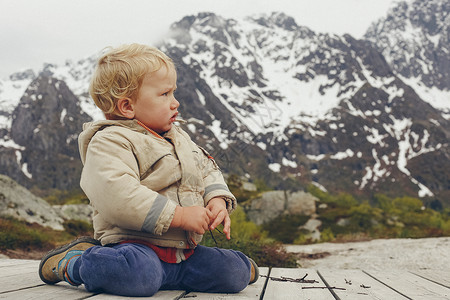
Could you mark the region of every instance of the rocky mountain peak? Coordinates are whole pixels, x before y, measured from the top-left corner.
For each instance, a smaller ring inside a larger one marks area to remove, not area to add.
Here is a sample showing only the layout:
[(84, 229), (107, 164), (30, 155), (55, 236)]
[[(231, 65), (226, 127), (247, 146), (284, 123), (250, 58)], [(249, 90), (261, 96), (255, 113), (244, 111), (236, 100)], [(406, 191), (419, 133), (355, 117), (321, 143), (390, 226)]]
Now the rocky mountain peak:
[(284, 30), (290, 31), (294, 31), (300, 28), (299, 27), (296, 22), (295, 19), (289, 16), (282, 12), (274, 12), (269, 15), (265, 14), (253, 17), (249, 17), (248, 20), (251, 20), (256, 23), (263, 26), (270, 28), (280, 28)]
[[(9, 137), (19, 146), (15, 153), (17, 163), (21, 166), (20, 168), (29, 180), (28, 184), (35, 184), (42, 187), (60, 187), (60, 183), (67, 188), (72, 187), (79, 180), (62, 174), (73, 171), (75, 176), (80, 170), (77, 137), (83, 123), (92, 120), (81, 108), (78, 99), (63, 81), (45, 75), (41, 73), (28, 87), (12, 114), (12, 123)], [(49, 174), (60, 174), (59, 178), (48, 179)], [(58, 164), (54, 165), (55, 162), (59, 162), (63, 168), (59, 169)], [(66, 170), (67, 164), (71, 166)], [(15, 180), (17, 177), (12, 176)]]
[[(74, 142), (68, 140), (68, 134), (80, 128), (83, 121), (89, 120), (88, 116), (80, 109), (79, 101), (70, 90), (64, 81), (59, 80), (41, 73), (28, 87), (13, 113), (12, 120), (11, 136), (19, 145), (24, 145), (33, 140), (37, 142), (34, 147), (43, 151), (49, 151), (52, 149), (58, 149), (62, 146)], [(49, 144), (48, 134), (52, 135), (61, 136), (61, 140), (55, 140), (54, 143)]]
[(32, 80), (36, 78), (36, 76), (33, 70), (32, 69), (28, 69), (26, 70), (21, 72), (17, 72), (10, 75), (9, 78), (9, 79), (13, 81), (26, 80)]
[(229, 44), (227, 33), (228, 30), (234, 21), (226, 19), (213, 13), (208, 12), (204, 12), (196, 15), (187, 16), (178, 22), (172, 24), (170, 36), (179, 43), (185, 44), (189, 44), (192, 40), (191, 34), (198, 32), (207, 35), (215, 40), (225, 44)]
[[(412, 3), (408, 12), (410, 17), (411, 23), (417, 27), (422, 27), (427, 34), (434, 36), (441, 33), (447, 29), (448, 30), (450, 18), (450, 2), (445, 0), (438, 0), (434, 1), (416, 1)], [(448, 35), (447, 37), (442, 37), (448, 39)]]
[(363, 37), (373, 43), (384, 56), (393, 70), (404, 77), (419, 80), (428, 87), (436, 87), (442, 90), (450, 90), (450, 48), (449, 44), (450, 30), (450, 0), (434, 0), (426, 1), (417, 0), (409, 2), (399, 2), (389, 10), (387, 17), (372, 24)]

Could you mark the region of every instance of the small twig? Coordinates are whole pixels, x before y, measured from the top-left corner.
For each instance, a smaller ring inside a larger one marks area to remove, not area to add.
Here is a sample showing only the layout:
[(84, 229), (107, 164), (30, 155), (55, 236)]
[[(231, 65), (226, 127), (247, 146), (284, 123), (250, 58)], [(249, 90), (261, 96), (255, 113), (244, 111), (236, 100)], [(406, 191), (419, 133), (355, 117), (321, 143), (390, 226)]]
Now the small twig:
[(302, 287), (302, 289), (333, 289), (342, 290), (346, 290), (345, 288), (335, 287), (328, 287), (324, 286), (324, 287), (311, 286), (309, 287)]
[(218, 244), (211, 230), (209, 230), (211, 236), (216, 246), (217, 248), (218, 246)]
[[(213, 234), (211, 230), (209, 230), (211, 236), (217, 248), (218, 247), (219, 247), (218, 243)], [(216, 227), (215, 230), (219, 232), (221, 234), (223, 234), (223, 232)], [(231, 236), (230, 237), (231, 239)]]
[(360, 287), (365, 288), (372, 288), (369, 286), (367, 286), (363, 284), (361, 284)]
[(318, 281), (314, 280), (308, 280), (304, 279), (309, 275), (307, 274), (301, 278), (293, 278), (281, 276), (282, 277), (273, 277), (264, 275), (260, 275), (261, 277), (265, 277), (270, 279), (274, 281), (288, 282), (303, 283), (318, 283)]

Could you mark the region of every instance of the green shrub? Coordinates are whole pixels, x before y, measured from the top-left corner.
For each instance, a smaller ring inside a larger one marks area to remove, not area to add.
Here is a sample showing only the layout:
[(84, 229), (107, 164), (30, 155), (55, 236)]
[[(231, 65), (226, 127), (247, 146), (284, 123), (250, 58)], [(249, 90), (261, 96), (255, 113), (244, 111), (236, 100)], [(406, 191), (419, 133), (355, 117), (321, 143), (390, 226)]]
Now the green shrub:
[(201, 244), (210, 247), (216, 247), (240, 251), (252, 259), (261, 267), (297, 267), (296, 257), (295, 254), (286, 252), (286, 251), (281, 243), (272, 241), (267, 239), (241, 239), (232, 236), (231, 240), (227, 240), (224, 235), (216, 231), (215, 233), (206, 233)]
[(42, 198), (45, 200), (50, 204), (53, 205), (76, 204), (89, 204), (89, 200), (85, 194), (80, 190), (69, 191), (65, 190), (60, 190), (54, 189), (46, 192), (49, 193)]
[(377, 222), (377, 221), (381, 219), (381, 210), (376, 208), (371, 207), (368, 203), (364, 203), (354, 207), (351, 207), (349, 211), (350, 219), (350, 226), (351, 226), (350, 230), (354, 232), (360, 231), (364, 231), (366, 232), (370, 230)]
[[(341, 194), (334, 196), (319, 190), (315, 186), (308, 189), (321, 199), (325, 199), (327, 207), (318, 209), (319, 218), (322, 222), (321, 231), (324, 232), (338, 240), (352, 239), (356, 236), (367, 238), (414, 238), (434, 236), (446, 236), (450, 235), (449, 209), (439, 212), (429, 208), (425, 208), (421, 200), (413, 197), (399, 197), (392, 199), (385, 195), (379, 194), (375, 195), (372, 202), (373, 206), (368, 201), (358, 204), (354, 198), (346, 194)], [(344, 220), (341, 225), (337, 225), (338, 220)], [(298, 237), (296, 242), (301, 241), (301, 237)]]
[(213, 232), (206, 233), (201, 244), (206, 246), (237, 250), (242, 252), (253, 259), (260, 266), (287, 267), (297, 267), (296, 256), (291, 253), (287, 253), (281, 243), (275, 242), (267, 237), (267, 232), (263, 231), (261, 227), (248, 220), (242, 207), (238, 206), (231, 216), (231, 240), (227, 240), (225, 236), (222, 232), (221, 224), (218, 229)]
[(394, 208), (403, 213), (412, 212), (420, 212), (422, 209), (423, 205), (422, 201), (416, 198), (408, 197), (403, 197), (399, 198), (395, 198), (392, 202)]
[(256, 189), (255, 191), (249, 191), (242, 188), (243, 184), (242, 185), (242, 181), (239, 176), (233, 174), (229, 176), (227, 180), (227, 184), (230, 190), (236, 198), (238, 203), (242, 203), (250, 199), (257, 198), (266, 187), (258, 182), (255, 183)]
[(330, 242), (334, 240), (335, 238), (335, 237), (331, 229), (329, 228), (325, 228), (321, 233), (320, 240), (321, 238), (321, 242)]
[(93, 234), (93, 227), (91, 223), (85, 221), (77, 220), (66, 220), (63, 225), (66, 232), (73, 236), (86, 236), (84, 235), (92, 236)]
[(40, 230), (39, 226), (32, 226), (14, 219), (10, 218), (0, 218), (0, 250), (13, 249), (21, 249), (38, 248), (42, 248), (48, 245), (51, 240), (51, 235), (47, 234), (47, 233)]
[(292, 244), (299, 245), (310, 244), (312, 242), (310, 238), (306, 235), (303, 233), (299, 233), (299, 235), (293, 240)]
[(0, 250), (19, 249), (29, 251), (36, 249), (42, 249), (49, 250), (63, 244), (67, 243), (75, 238), (75, 237), (85, 235), (92, 235), (92, 225), (89, 223), (81, 221), (67, 221), (63, 224), (66, 230), (64, 231), (58, 231), (35, 224), (31, 224), (11, 218), (3, 217), (0, 220)]
[(330, 203), (334, 202), (334, 200), (330, 194), (321, 190), (321, 189), (316, 186), (312, 184), (308, 185), (306, 190), (311, 194), (316, 197), (323, 203)]
[(289, 243), (293, 243), (296, 238), (301, 233), (299, 227), (305, 224), (309, 220), (310, 216), (300, 215), (282, 215), (264, 224), (262, 228), (269, 233), (269, 237), (281, 242), (291, 244)]

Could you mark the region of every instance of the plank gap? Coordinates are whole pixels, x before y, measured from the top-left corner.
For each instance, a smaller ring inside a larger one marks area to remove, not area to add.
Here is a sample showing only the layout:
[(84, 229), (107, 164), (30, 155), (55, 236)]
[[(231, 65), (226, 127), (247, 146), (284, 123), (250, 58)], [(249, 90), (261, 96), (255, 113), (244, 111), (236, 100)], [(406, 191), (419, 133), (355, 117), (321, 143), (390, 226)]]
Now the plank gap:
[(340, 300), (340, 299), (337, 294), (336, 294), (328, 283), (325, 279), (320, 273), (317, 269), (316, 271), (318, 275), (325, 284), (328, 289), (333, 296), (336, 300)]
[(265, 280), (262, 290), (261, 294), (259, 299), (262, 300), (264, 299), (264, 296), (266, 288), (268, 284), (268, 282), (270, 278), (269, 278), (271, 273), (272, 267), (269, 267), (269, 269), (266, 277)]
[(14, 292), (17, 292), (18, 291), (30, 289), (42, 286), (43, 286), (47, 285), (43, 283), (44, 284), (41, 284), (30, 286), (25, 287), (16, 289), (9, 290), (0, 292), (0, 295), (3, 294)]
[(372, 275), (364, 270), (361, 271), (363, 272), (372, 278), (376, 280), (382, 284), (396, 292), (401, 295), (407, 298), (408, 299), (413, 300), (413, 299), (402, 293), (396, 289), (384, 282)]
[(426, 277), (424, 276), (411, 271), (407, 271), (410, 273), (429, 281), (442, 286), (446, 288), (449, 288), (450, 290), (450, 286), (448, 286), (444, 284), (434, 280)]

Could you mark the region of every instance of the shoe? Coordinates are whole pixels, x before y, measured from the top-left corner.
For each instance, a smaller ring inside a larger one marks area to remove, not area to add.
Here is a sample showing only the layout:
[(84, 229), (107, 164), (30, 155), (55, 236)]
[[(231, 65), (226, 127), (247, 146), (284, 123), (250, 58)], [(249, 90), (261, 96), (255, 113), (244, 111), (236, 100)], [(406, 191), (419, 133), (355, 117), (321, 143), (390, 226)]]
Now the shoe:
[(248, 258), (251, 264), (251, 273), (250, 280), (249, 284), (253, 284), (254, 283), (258, 280), (259, 276), (259, 269), (256, 263), (250, 258)]
[(100, 242), (90, 237), (81, 237), (68, 244), (62, 246), (47, 253), (42, 259), (39, 266), (39, 275), (42, 281), (48, 284), (55, 284), (61, 281), (65, 281), (73, 285), (79, 285), (79, 284), (72, 282), (67, 273), (67, 267), (70, 260), (78, 257), (87, 249), (93, 246), (101, 246)]

